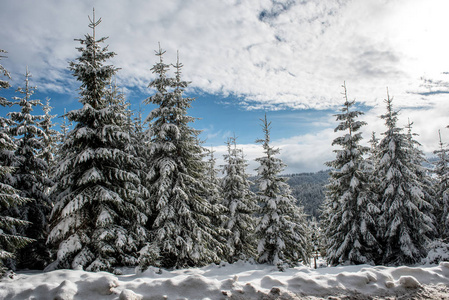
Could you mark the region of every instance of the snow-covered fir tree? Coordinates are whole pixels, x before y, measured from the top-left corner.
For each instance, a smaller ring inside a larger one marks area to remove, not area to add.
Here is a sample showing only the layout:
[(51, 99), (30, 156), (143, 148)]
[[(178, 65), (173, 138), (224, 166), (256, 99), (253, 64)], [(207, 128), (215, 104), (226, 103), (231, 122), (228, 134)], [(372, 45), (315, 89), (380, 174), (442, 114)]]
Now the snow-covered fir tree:
[[(5, 131), (13, 122), (9, 119), (0, 116), (0, 278), (6, 270), (5, 261), (9, 259), (13, 259), (17, 250), (24, 247), (34, 241), (17, 233), (17, 228), (23, 226), (28, 226), (30, 223), (19, 218), (11, 216), (10, 212), (12, 208), (16, 208), (32, 200), (21, 196), (21, 192), (10, 185), (12, 168), (6, 164), (10, 159), (13, 154), (16, 147), (13, 140)], [(10, 87), (9, 82), (3, 78), (10, 79), (10, 74), (0, 63), (0, 90)], [(4, 107), (9, 107), (13, 103), (0, 95), (0, 104)], [(6, 53), (1, 48), (0, 53)], [(0, 55), (0, 59), (5, 56)]]
[(12, 111), (7, 114), (13, 123), (5, 130), (14, 139), (16, 146), (12, 159), (11, 164), (14, 169), (11, 179), (11, 185), (20, 191), (21, 196), (32, 199), (33, 200), (19, 207), (14, 208), (13, 215), (27, 221), (33, 223), (22, 228), (19, 232), (27, 237), (37, 240), (20, 250), (17, 255), (19, 267), (25, 267), (35, 269), (43, 269), (48, 262), (50, 255), (46, 245), (46, 241), (48, 233), (48, 216), (51, 210), (51, 202), (49, 198), (48, 191), (52, 184), (51, 180), (48, 179), (48, 173), (49, 167), (47, 163), (40, 155), (45, 149), (44, 141), (47, 137), (44, 131), (40, 126), (40, 122), (44, 119), (44, 116), (33, 114), (33, 110), (37, 107), (42, 106), (41, 101), (36, 99), (32, 99), (36, 87), (30, 85), (30, 80), (31, 76), (27, 68), (25, 76), (25, 88), (20, 87), (16, 90), (21, 96), (13, 97), (13, 105), (19, 106), (19, 111)]
[(134, 149), (136, 153), (136, 157), (140, 158), (144, 164), (142, 172), (142, 180), (146, 181), (145, 180), (146, 175), (148, 170), (147, 163), (149, 159), (148, 156), (148, 151), (146, 151), (150, 144), (146, 144), (145, 135), (144, 124), (142, 114), (142, 107), (140, 106), (138, 111), (132, 114), (133, 120), (132, 119), (133, 124), (131, 134), (133, 141), (134, 145)]
[(370, 146), (367, 157), (366, 157), (364, 166), (366, 171), (369, 173), (369, 178), (370, 188), (371, 192), (375, 194), (374, 195), (378, 199), (380, 198), (379, 193), (379, 182), (380, 178), (376, 172), (376, 168), (379, 162), (378, 161), (379, 157), (378, 152), (378, 148), (379, 140), (376, 136), (376, 133), (373, 131), (371, 135), (371, 138), (368, 142)]
[(62, 115), (63, 120), (60, 126), (61, 130), (60, 135), (60, 141), (62, 144), (65, 140), (67, 136), (69, 131), (73, 124), (72, 122), (67, 120), (67, 115), (66, 108), (64, 108), (64, 112), (63, 117)]
[(378, 157), (377, 153), (378, 151), (379, 139), (376, 137), (376, 133), (373, 131), (371, 135), (371, 139), (368, 142), (370, 146), (368, 153), (368, 158), (367, 156), (366, 162), (369, 164), (371, 168), (374, 168), (378, 163), (377, 159)]
[(132, 112), (129, 108), (131, 104), (127, 101), (124, 93), (120, 92), (119, 87), (117, 84), (116, 79), (113, 80), (111, 79), (108, 86), (105, 90), (105, 95), (104, 97), (107, 104), (115, 109), (118, 114), (126, 116), (126, 120), (122, 121), (121, 123), (123, 131), (129, 132), (131, 134), (134, 130), (134, 124), (132, 121)]
[(280, 152), (280, 148), (273, 148), (270, 144), (270, 134), (271, 124), (265, 115), (262, 126), (265, 138), (255, 141), (262, 144), (265, 156), (255, 159), (261, 165), (256, 169), (258, 176), (256, 182), (259, 188), (258, 197), (260, 208), (258, 214), (260, 217), (255, 231), (258, 239), (258, 262), (272, 264), (283, 270), (285, 264), (289, 266), (296, 266), (300, 260), (305, 264), (308, 264), (311, 251), (310, 234), (303, 208), (296, 205), (296, 199), (292, 196), (290, 188), (286, 181), (287, 179), (279, 176), (286, 166), (281, 159), (276, 157)]
[(224, 228), (230, 231), (230, 235), (227, 239), (228, 250), (227, 257), (228, 262), (232, 263), (238, 260), (245, 260), (256, 257), (257, 253), (257, 242), (255, 236), (255, 227), (257, 221), (255, 215), (258, 209), (256, 197), (250, 190), (250, 182), (245, 170), (247, 166), (246, 160), (244, 158), (242, 150), (237, 148), (236, 137), (228, 138), (227, 145), (227, 154), (224, 155), (225, 164), (223, 168), (224, 177), (222, 178), (221, 185), (223, 193), (223, 205), (228, 209), (227, 219), (223, 225)]
[(316, 269), (318, 265), (317, 266), (317, 261), (322, 254), (324, 250), (324, 245), (325, 239), (322, 232), (319, 221), (314, 217), (311, 217), (308, 221), (308, 225), (310, 232), (310, 244), (311, 248), (310, 250), (313, 261), (310, 262), (310, 265), (314, 267)]
[(326, 238), (326, 253), (328, 263), (332, 265), (343, 264), (374, 264), (379, 255), (380, 247), (376, 237), (376, 216), (379, 210), (375, 195), (370, 190), (369, 177), (363, 156), (369, 148), (359, 145), (362, 137), (359, 129), (367, 123), (356, 119), (364, 113), (353, 109), (355, 101), (348, 101), (346, 86), (344, 84), (344, 103), (340, 113), (336, 115), (336, 120), (340, 122), (334, 132), (344, 131), (343, 135), (333, 140), (332, 146), (337, 145), (340, 149), (334, 150), (337, 159), (326, 164), (334, 169), (330, 172), (331, 178), (327, 186), (324, 221), (327, 226), (323, 228)]
[[(10, 86), (9, 81), (7, 80), (11, 79), (10, 73), (9, 73), (7, 69), (0, 64), (0, 90), (3, 89), (9, 88)], [(0, 60), (6, 56), (2, 55), (7, 53), (5, 50), (1, 49), (0, 49)], [(6, 100), (4, 97), (0, 96), (0, 100), (1, 100), (3, 104)]]
[(61, 133), (54, 129), (55, 125), (53, 122), (55, 115), (50, 115), (52, 108), (50, 105), (50, 98), (47, 98), (45, 104), (42, 109), (44, 113), (43, 120), (39, 124), (45, 134), (44, 138), (42, 139), (43, 147), (42, 151), (39, 153), (39, 157), (43, 159), (48, 165), (47, 177), (52, 178), (51, 171), (54, 165), (56, 152), (57, 154), (58, 143), (61, 139)]
[(221, 196), (222, 192), (221, 190), (220, 181), (218, 178), (219, 169), (217, 171), (216, 164), (215, 152), (212, 147), (210, 150), (207, 150), (208, 155), (206, 168), (205, 172), (209, 182), (213, 185), (213, 189), (210, 192), (210, 194), (208, 198), (209, 202), (213, 204), (217, 204), (222, 202)]
[(420, 149), (421, 145), (415, 138), (418, 134), (414, 133), (412, 129), (413, 123), (409, 119), (405, 128), (407, 131), (407, 150), (413, 162), (417, 167), (415, 171), (417, 178), (420, 183), (423, 194), (423, 199), (431, 205), (420, 207), (421, 211), (425, 213), (428, 217), (432, 219), (432, 231), (429, 236), (432, 239), (437, 236), (437, 230), (435, 226), (437, 221), (435, 216), (436, 208), (439, 204), (436, 198), (435, 181), (430, 175), (431, 171), (428, 167), (424, 165), (429, 163), (426, 158), (424, 152)]
[(89, 25), (93, 33), (85, 35), (85, 39), (79, 39), (81, 46), (77, 50), (81, 53), (77, 61), (70, 63), (70, 68), (77, 80), (81, 83), (80, 94), (81, 109), (71, 111), (67, 113), (67, 119), (76, 125), (67, 135), (62, 145), (55, 175), (58, 180), (53, 194), (55, 202), (51, 217), (51, 230), (48, 241), (57, 251), (55, 261), (46, 269), (82, 267), (89, 271), (112, 270), (116, 267), (125, 266), (135, 266), (138, 262), (138, 252), (148, 238), (146, 227), (148, 211), (146, 200), (148, 193), (141, 183), (134, 170), (138, 161), (129, 150), (131, 140), (127, 129), (128, 119), (120, 100), (113, 100), (106, 90), (111, 78), (117, 71), (115, 67), (105, 63), (116, 54), (109, 51), (107, 46), (102, 48), (100, 44), (107, 38), (96, 39), (95, 33), (101, 19), (95, 21), (95, 11)]
[(435, 213), (437, 224), (441, 224), (437, 228), (439, 237), (445, 240), (449, 239), (449, 156), (448, 154), (449, 150), (443, 142), (442, 143), (441, 133), (442, 132), (438, 131), (439, 135), (439, 149), (434, 151), (438, 158), (438, 160), (435, 164), (435, 168), (434, 171), (436, 175), (436, 201), (438, 204), (436, 213)]
[[(223, 194), (219, 178), (218, 177), (219, 170), (216, 169), (216, 159), (214, 155), (214, 150), (210, 149), (208, 152), (207, 166), (205, 172), (206, 172), (207, 186), (208, 184), (207, 193), (205, 196), (208, 201), (213, 207), (214, 213), (211, 219), (212, 224), (220, 230), (218, 233), (220, 239), (225, 238), (229, 234), (222, 226), (227, 220), (227, 209), (222, 205), (223, 201), (222, 197)], [(227, 259), (224, 256), (223, 259)]]
[(393, 265), (418, 263), (426, 254), (425, 244), (428, 242), (433, 230), (432, 219), (423, 211), (428, 209), (432, 206), (426, 201), (424, 189), (419, 176), (422, 166), (418, 164), (410, 149), (409, 137), (403, 132), (403, 128), (397, 127), (398, 113), (393, 110), (392, 100), (387, 91), (387, 98), (385, 102), (387, 106), (387, 112), (380, 117), (385, 121), (387, 130), (379, 144), (378, 153), (378, 164), (376, 171), (380, 179), (379, 186), (381, 209), (378, 227), (379, 229), (378, 235), (382, 242), (383, 254), (382, 263)]
[[(201, 146), (198, 136), (200, 132), (188, 125), (196, 120), (186, 113), (194, 99), (182, 95), (189, 82), (181, 80), (181, 74), (182, 64), (178, 61), (175, 66), (175, 78), (167, 77), (168, 65), (164, 63), (163, 58), (164, 52), (160, 47), (156, 54), (159, 60), (151, 70), (157, 77), (148, 86), (155, 89), (156, 93), (145, 101), (158, 106), (150, 112), (146, 120), (149, 124), (147, 135), (149, 139), (149, 179), (150, 199), (153, 211), (151, 243), (148, 244), (148, 249), (160, 249), (160, 266), (180, 268), (190, 266), (199, 266), (218, 261), (224, 251), (225, 244), (215, 238), (216, 228), (212, 227), (211, 218), (214, 212), (212, 206), (206, 199), (207, 189), (205, 174), (206, 163), (203, 159), (206, 150)], [(151, 260), (158, 256), (151, 250), (148, 255), (141, 252), (142, 258), (140, 265), (141, 269), (152, 264)]]

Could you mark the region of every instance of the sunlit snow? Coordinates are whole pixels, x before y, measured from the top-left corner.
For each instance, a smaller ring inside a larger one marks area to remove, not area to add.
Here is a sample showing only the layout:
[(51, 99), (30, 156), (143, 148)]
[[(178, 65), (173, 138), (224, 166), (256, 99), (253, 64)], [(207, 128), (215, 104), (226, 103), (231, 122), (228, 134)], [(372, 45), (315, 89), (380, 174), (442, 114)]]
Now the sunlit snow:
[(59, 270), (45, 273), (39, 272), (21, 272), (0, 280), (0, 299), (81, 299), (85, 300), (114, 299), (126, 300), (149, 299), (320, 299), (332, 296), (338, 299), (348, 296), (360, 299), (395, 297), (399, 296), (403, 299), (447, 299), (449, 295), (449, 262), (443, 262), (438, 265), (414, 267), (390, 267), (378, 266), (374, 267), (366, 265), (335, 267), (322, 267), (315, 269), (305, 266), (288, 269), (283, 273), (273, 266), (245, 263), (240, 261), (232, 265), (225, 263), (198, 268), (174, 270), (170, 271), (151, 268), (143, 273), (136, 273), (131, 269), (122, 270), (124, 275), (116, 275), (105, 272), (92, 273), (80, 270)]

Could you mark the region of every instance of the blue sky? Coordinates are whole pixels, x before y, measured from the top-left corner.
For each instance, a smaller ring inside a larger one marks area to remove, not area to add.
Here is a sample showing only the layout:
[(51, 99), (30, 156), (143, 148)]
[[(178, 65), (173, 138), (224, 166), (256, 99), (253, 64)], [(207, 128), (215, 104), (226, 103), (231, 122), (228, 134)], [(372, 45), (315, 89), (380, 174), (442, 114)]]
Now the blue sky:
[[(205, 146), (213, 146), (219, 159), (224, 152), (226, 138), (235, 134), (250, 163), (248, 170), (251, 174), (256, 166), (253, 159), (261, 155), (261, 147), (253, 142), (262, 135), (259, 119), (266, 113), (272, 122), (272, 143), (281, 148), (281, 157), (288, 166), (286, 173), (317, 171), (325, 168), (323, 162), (334, 159), (331, 144), (336, 135), (333, 130), (337, 124), (334, 117), (343, 102), (341, 85), (346, 82), (350, 99), (355, 99), (365, 115), (361, 118), (369, 124), (362, 129), (366, 142), (373, 130), (379, 134), (385, 130), (378, 116), (383, 113), (387, 86), (394, 97), (394, 107), (401, 110), (399, 124), (404, 126), (410, 117), (425, 152), (429, 154), (438, 146), (438, 129), (442, 129), (443, 139), (449, 140), (447, 112), (449, 96), (449, 44), (447, 37), (449, 3), (444, 0), (317, 0), (313, 1), (277, 0), (207, 0), (127, 1), (101, 0), (59, 1), (3, 0), (0, 12), (0, 48), (8, 51), (7, 58), (0, 62), (11, 72), (13, 88), (2, 95), (10, 97), (16, 87), (22, 85), (26, 66), (33, 75), (32, 83), (38, 86), (37, 99), (52, 98), (53, 114), (61, 115), (64, 108), (71, 109), (79, 108), (77, 89), (79, 85), (68, 71), (68, 63), (76, 58), (78, 43), (73, 40), (89, 32), (87, 17), (95, 6), (97, 16), (103, 20), (97, 31), (98, 36), (108, 36), (109, 49), (118, 54), (111, 63), (120, 68), (116, 79), (135, 109), (153, 92), (146, 87), (153, 78), (150, 69), (156, 61), (154, 54), (159, 42), (166, 51), (165, 62), (174, 63), (179, 49), (185, 80), (192, 81), (187, 95), (197, 98), (189, 114), (200, 119), (193, 125), (204, 132)], [(152, 107), (144, 106), (144, 117)]]

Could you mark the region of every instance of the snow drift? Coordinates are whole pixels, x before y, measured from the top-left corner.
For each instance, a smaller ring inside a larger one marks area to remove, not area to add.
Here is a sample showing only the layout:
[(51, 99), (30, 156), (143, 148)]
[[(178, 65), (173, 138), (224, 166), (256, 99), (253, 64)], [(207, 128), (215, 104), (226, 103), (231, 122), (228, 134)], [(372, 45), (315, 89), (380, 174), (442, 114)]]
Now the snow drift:
[(313, 269), (306, 267), (297, 267), (281, 272), (272, 266), (238, 262), (231, 265), (226, 263), (199, 268), (175, 270), (170, 271), (151, 268), (144, 272), (136, 274), (130, 269), (124, 270), (122, 276), (104, 272), (93, 273), (80, 270), (59, 270), (45, 273), (39, 272), (24, 272), (3, 278), (0, 282), (0, 299), (57, 299), (61, 300), (78, 299), (88, 300), (111, 299), (127, 300), (150, 299), (306, 299), (315, 299), (330, 296), (351, 296), (358, 299), (369, 299), (373, 297), (402, 296), (409, 299), (436, 299), (449, 298), (449, 262), (443, 262), (436, 266), (406, 267), (390, 267), (362, 265)]

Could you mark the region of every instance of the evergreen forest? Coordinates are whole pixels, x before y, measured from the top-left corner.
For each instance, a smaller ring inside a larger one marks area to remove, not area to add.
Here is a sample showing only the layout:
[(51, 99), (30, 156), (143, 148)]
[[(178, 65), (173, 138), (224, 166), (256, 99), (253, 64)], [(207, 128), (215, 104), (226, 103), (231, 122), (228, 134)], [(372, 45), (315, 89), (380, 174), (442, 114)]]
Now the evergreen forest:
[[(318, 249), (329, 264), (413, 265), (422, 261), (432, 247), (448, 247), (449, 229), (449, 149), (441, 140), (432, 165), (428, 163), (413, 130), (413, 123), (400, 127), (392, 96), (385, 94), (384, 132), (370, 137), (368, 148), (359, 130), (365, 125), (363, 114), (349, 98), (345, 83), (341, 108), (335, 115), (337, 137), (332, 143), (335, 159), (327, 163), (328, 171), (281, 176), (286, 166), (279, 157), (280, 149), (273, 146), (270, 135), (272, 124), (266, 114), (260, 118), (261, 132), (255, 140), (264, 152), (257, 160), (257, 175), (251, 178), (247, 172), (248, 162), (235, 136), (227, 139), (223, 166), (217, 166), (214, 152), (204, 147), (189, 111), (195, 100), (184, 93), (190, 84), (184, 78), (182, 61), (167, 62), (160, 44), (155, 53), (155, 64), (150, 67), (155, 79), (148, 82), (148, 88), (155, 92), (144, 102), (155, 107), (146, 117), (132, 111), (120, 87), (112, 80), (120, 69), (109, 62), (116, 54), (106, 46), (106, 38), (96, 36), (101, 19), (96, 20), (94, 14), (88, 25), (91, 31), (78, 40), (78, 57), (69, 64), (70, 71), (79, 84), (80, 108), (65, 112), (60, 129), (56, 130), (50, 100), (35, 100), (31, 72), (27, 69), (23, 83), (12, 99), (0, 98), (0, 104), (10, 111), (0, 118), (0, 265), (2, 274), (9, 269), (83, 269), (87, 271), (114, 271), (122, 267), (137, 267), (143, 271), (152, 266), (169, 269), (195, 267), (225, 261), (231, 263), (241, 260), (272, 265), (282, 270), (300, 264), (308, 264)], [(10, 73), (0, 65), (0, 91), (10, 88)], [(6, 50), (1, 50), (1, 59), (8, 59)], [(34, 114), (37, 107), (42, 108), (43, 114)]]

